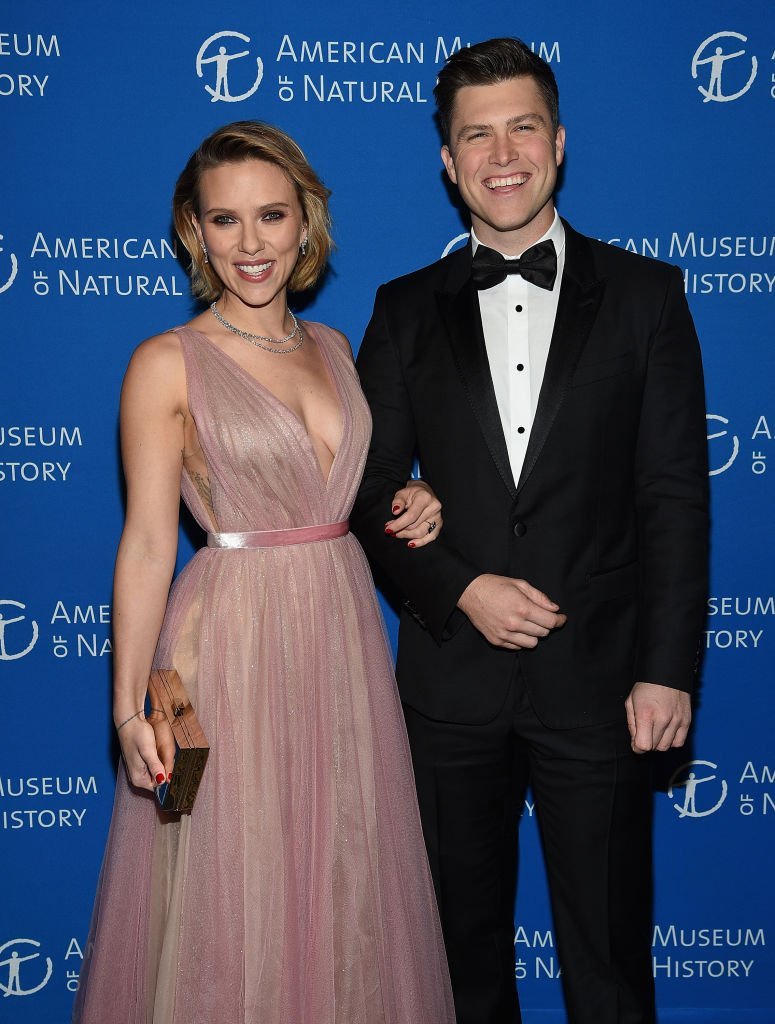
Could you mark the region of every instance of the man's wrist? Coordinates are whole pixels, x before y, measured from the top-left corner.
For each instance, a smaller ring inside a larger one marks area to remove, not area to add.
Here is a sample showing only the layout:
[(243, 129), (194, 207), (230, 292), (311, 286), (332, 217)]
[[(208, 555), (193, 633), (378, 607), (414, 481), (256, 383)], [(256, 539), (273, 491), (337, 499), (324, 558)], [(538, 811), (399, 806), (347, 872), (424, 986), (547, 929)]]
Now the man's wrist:
[(480, 574), (472, 579), (461, 594), (457, 602), (457, 606), (463, 613), (467, 614), (473, 600), (480, 584), (486, 574)]

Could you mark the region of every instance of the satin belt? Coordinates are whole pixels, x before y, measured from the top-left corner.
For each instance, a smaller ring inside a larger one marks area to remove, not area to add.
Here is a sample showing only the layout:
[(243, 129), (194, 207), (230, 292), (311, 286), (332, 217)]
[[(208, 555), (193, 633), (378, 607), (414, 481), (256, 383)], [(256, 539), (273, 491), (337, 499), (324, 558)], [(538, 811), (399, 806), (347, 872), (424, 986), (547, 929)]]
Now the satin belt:
[(207, 533), (207, 546), (211, 548), (227, 548), (234, 549), (275, 547), (317, 542), (341, 537), (349, 532), (349, 521), (345, 520), (341, 522), (281, 530), (228, 533)]

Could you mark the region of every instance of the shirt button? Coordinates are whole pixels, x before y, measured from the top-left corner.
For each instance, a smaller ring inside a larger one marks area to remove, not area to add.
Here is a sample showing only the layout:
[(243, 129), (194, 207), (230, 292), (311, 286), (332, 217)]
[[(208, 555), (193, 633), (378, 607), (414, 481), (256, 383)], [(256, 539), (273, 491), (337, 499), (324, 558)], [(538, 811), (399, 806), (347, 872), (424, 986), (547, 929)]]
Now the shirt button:
[(520, 304), (517, 304), (515, 308), (516, 312), (522, 312), (523, 308), (524, 307)]
[(517, 432), (520, 434), (522, 434), (525, 432), (525, 428), (522, 426), (521, 426), (517, 428)]
[(516, 366), (517, 371), (521, 371), (520, 372), (524, 370), (524, 364), (520, 363)]
[(527, 532), (527, 528), (525, 524), (521, 521), (517, 521), (513, 528), (513, 532), (516, 537), (520, 538), (524, 536)]

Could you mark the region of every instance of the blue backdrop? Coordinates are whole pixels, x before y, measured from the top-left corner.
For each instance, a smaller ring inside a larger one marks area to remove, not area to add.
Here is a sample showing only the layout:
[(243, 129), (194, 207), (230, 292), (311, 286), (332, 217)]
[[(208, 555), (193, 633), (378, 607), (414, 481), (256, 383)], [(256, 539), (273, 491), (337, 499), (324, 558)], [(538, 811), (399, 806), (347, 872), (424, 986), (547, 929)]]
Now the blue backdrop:
[[(518, 34), (551, 62), (559, 81), (569, 149), (557, 205), (578, 230), (681, 266), (706, 361), (713, 504), (712, 578), (700, 699), (691, 746), (657, 764), (662, 784), (655, 794), (657, 888), (653, 954), (662, 1022), (775, 1022), (775, 927), (768, 850), (775, 814), (775, 757), (772, 752), (774, 594), (772, 528), (775, 416), (772, 400), (775, 239), (771, 202), (775, 100), (775, 20), (770, 0), (688, 3), (555, 0), (502, 13), (502, 6), (431, 0), (372, 8), (347, 0), (274, 6), (240, 3), (40, 3), (0, 6), (0, 100), (4, 142), (0, 173), (0, 501), (3, 512), (0, 575), (0, 1018), (13, 1024), (66, 1024), (75, 985), (112, 801), (115, 756), (109, 702), (112, 562), (122, 522), (122, 490), (117, 448), (117, 396), (128, 357), (140, 339), (188, 319), (194, 310), (170, 225), (171, 188), (189, 153), (204, 135), (226, 121), (255, 117), (278, 123), (296, 137), (331, 189), (337, 248), (328, 280), (304, 315), (344, 329), (357, 348), (378, 283), (438, 258), (465, 230), (442, 185), (431, 92), (439, 65), (460, 44), (502, 34)], [(522, 827), (524, 853), (517, 911), (516, 967), (527, 1023), (563, 1021), (557, 963), (532, 810), (528, 801)], [(191, 541), (182, 535), (180, 562), (190, 556)]]

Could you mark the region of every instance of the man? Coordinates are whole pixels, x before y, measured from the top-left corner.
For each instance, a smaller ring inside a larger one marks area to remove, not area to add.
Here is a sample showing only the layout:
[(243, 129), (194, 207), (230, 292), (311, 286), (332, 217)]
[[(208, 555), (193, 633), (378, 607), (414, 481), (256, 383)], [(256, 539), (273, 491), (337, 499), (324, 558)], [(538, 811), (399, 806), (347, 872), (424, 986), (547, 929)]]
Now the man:
[[(528, 779), (533, 789), (542, 838), (569, 1020), (574, 1024), (643, 1024), (655, 1021), (650, 951), (650, 785), (647, 752), (684, 744), (706, 592), (707, 478), (703, 385), (699, 350), (678, 270), (583, 237), (555, 214), (553, 194), (565, 144), (554, 74), (519, 40), (496, 38), (451, 55), (434, 89), (444, 142), (441, 159), (471, 214), (472, 244), (431, 266), (381, 287), (357, 363), (374, 418), (373, 439), (352, 523), (368, 552), (407, 598), (401, 620), (397, 671), (414, 761), (421, 811), (445, 936), (459, 1024), (497, 1024), (520, 1020), (514, 982), (513, 917), (517, 823)], [(408, 476), (415, 453), (443, 505), (444, 525), (439, 542), (414, 552), (392, 539), (391, 496)]]

